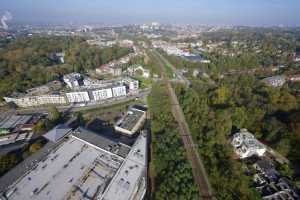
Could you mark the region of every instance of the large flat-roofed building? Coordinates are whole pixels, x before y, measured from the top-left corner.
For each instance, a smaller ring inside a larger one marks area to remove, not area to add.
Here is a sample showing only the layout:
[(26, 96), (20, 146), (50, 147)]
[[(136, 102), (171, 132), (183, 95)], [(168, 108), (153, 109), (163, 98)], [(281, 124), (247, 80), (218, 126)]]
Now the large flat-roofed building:
[(63, 124), (60, 124), (56, 126), (52, 129), (43, 135), (43, 137), (44, 137), (50, 141), (54, 142), (58, 142), (61, 139), (72, 130), (71, 128)]
[(90, 101), (90, 98), (88, 92), (84, 91), (80, 92), (74, 92), (66, 93), (67, 98), (70, 103), (88, 102)]
[(0, 146), (5, 146), (16, 143), (21, 142), (23, 142), (31, 140), (32, 136), (33, 136), (33, 132), (25, 132), (21, 133), (14, 133), (8, 134), (1, 136), (0, 137)]
[(128, 154), (130, 150), (130, 147), (118, 141), (115, 141), (102, 136), (101, 135), (83, 128), (78, 128), (72, 133), (73, 137), (75, 137), (78, 139), (96, 147), (112, 153), (121, 157), (125, 158)]
[(16, 146), (21, 146), (31, 140), (34, 134), (33, 132), (33, 128), (36, 123), (40, 120), (40, 116), (26, 115), (9, 115), (11, 116), (6, 116), (1, 118), (0, 121), (0, 141), (1, 151), (0, 153), (2, 153), (9, 149), (13, 146), (18, 147)]
[(0, 121), (0, 128), (7, 129), (12, 129), (19, 125), (28, 123), (32, 118), (32, 116), (30, 115), (9, 115), (11, 116), (7, 116), (1, 120)]
[(108, 186), (104, 194), (98, 199), (103, 200), (142, 200), (144, 197), (146, 192), (147, 184), (147, 139), (145, 135), (141, 134), (137, 139), (131, 150), (122, 165), (113, 178), (111, 182)]
[[(67, 199), (72, 200), (88, 200), (92, 199), (115, 200), (142, 200), (146, 194), (147, 176), (147, 137), (144, 133), (140, 135), (132, 147), (127, 146), (128, 150), (121, 156), (112, 152), (110, 149), (102, 149), (103, 142), (100, 141), (99, 145), (90, 143), (81, 137), (83, 133), (87, 138), (90, 133), (86, 130), (80, 128), (66, 137), (60, 142), (56, 144), (52, 143), (46, 147), (46, 151), (42, 149), (42, 154), (38, 157), (31, 159), (31, 164), (21, 166), (28, 166), (18, 169), (22, 171), (18, 173), (21, 177), (10, 178), (6, 175), (0, 179), (0, 188), (2, 193), (1, 200), (48, 200), (52, 199), (59, 200)], [(100, 139), (93, 136), (92, 140)], [(14, 176), (15, 173), (10, 175)]]
[(115, 130), (126, 135), (131, 136), (135, 134), (142, 126), (144, 122), (146, 119), (146, 111), (144, 110), (133, 107), (128, 110), (128, 111), (116, 124), (114, 128), (115, 128)]
[(107, 183), (112, 176), (120, 166), (123, 160), (113, 155), (99, 149), (94, 148), (81, 141), (71, 137), (71, 138), (63, 143), (56, 149), (49, 153), (45, 159), (37, 164), (34, 168), (12, 186), (11, 190), (7, 191), (7, 198), (11, 200), (40, 200), (53, 199), (57, 200), (62, 199), (89, 199), (104, 190)]

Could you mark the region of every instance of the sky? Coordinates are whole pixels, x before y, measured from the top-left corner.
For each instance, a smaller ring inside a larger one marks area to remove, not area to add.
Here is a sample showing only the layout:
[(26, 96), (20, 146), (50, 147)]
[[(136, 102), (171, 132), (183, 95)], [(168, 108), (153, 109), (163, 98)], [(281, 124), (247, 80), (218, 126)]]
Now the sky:
[(0, 14), (9, 11), (13, 16), (14, 22), (35, 23), (84, 23), (123, 24), (146, 23), (156, 21), (163, 23), (196, 24), (217, 25), (237, 25), (260, 26), (272, 26), (276, 25), (293, 26), (300, 26), (300, 0), (0, 0)]

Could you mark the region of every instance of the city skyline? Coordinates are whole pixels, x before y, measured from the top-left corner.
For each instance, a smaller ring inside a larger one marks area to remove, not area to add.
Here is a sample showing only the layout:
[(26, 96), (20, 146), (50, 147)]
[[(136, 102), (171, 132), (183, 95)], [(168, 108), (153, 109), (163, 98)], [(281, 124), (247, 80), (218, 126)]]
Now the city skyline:
[(103, 1), (65, 0), (61, 1), (53, 0), (36, 1), (32, 0), (27, 0), (23, 1), (13, 0), (9, 1), (5, 0), (0, 0), (1, 4), (0, 12), (2, 16), (8, 10), (13, 16), (13, 22), (30, 23), (81, 23), (126, 24), (132, 24), (136, 23), (140, 24), (155, 21), (163, 23), (181, 23), (194, 24), (217, 25), (235, 25), (258, 26), (299, 26), (300, 13), (296, 9), (300, 7), (300, 2), (293, 0), (279, 0), (261, 1), (257, 0), (251, 1), (244, 1), (232, 0), (228, 1), (222, 0), (214, 0), (210, 1), (204, 0), (195, 1), (191, 0), (179, 1), (175, 1), (167, 0), (163, 1), (153, 0), (146, 0), (142, 1), (134, 0), (123, 1), (119, 0)]

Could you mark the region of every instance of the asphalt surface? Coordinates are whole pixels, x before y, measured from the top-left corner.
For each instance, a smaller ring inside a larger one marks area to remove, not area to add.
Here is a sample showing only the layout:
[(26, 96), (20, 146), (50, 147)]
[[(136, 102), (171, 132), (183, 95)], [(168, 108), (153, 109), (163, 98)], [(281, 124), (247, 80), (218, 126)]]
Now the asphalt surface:
[[(207, 174), (202, 161), (198, 153), (197, 148), (194, 143), (190, 132), (189, 127), (185, 119), (185, 117), (176, 95), (169, 79), (166, 74), (165, 67), (166, 62), (158, 52), (155, 52), (156, 56), (158, 56), (161, 61), (159, 65), (162, 72), (163, 79), (166, 85), (168, 90), (168, 94), (170, 98), (172, 111), (174, 117), (178, 124), (179, 130), (180, 135), (187, 153), (187, 157), (190, 161), (192, 166), (192, 170), (194, 179), (198, 187), (200, 198), (205, 200), (216, 199), (213, 195), (211, 187), (208, 178)], [(174, 66), (172, 68), (176, 70)]]

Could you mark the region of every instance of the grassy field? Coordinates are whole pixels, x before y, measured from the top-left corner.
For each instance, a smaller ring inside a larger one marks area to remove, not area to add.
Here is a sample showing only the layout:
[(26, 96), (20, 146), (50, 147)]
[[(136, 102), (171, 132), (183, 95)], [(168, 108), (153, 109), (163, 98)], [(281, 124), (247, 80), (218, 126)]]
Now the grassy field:
[(166, 73), (168, 77), (172, 79), (173, 77), (174, 79), (174, 73), (171, 66), (170, 65), (167, 61), (160, 57), (159, 53), (155, 50), (154, 49), (151, 53), (152, 57), (159, 67), (161, 64), (166, 69)]
[(151, 87), (152, 81), (150, 78), (145, 78), (141, 76), (134, 76), (133, 78), (139, 81), (140, 87), (140, 89), (145, 89)]
[(135, 100), (131, 100), (125, 103), (122, 103), (111, 106), (104, 107), (102, 108), (84, 111), (79, 112), (83, 115), (83, 118), (87, 121), (89, 121), (99, 117), (103, 120), (113, 123), (117, 120), (115, 119), (119, 117), (123, 114), (122, 113), (126, 112), (129, 106), (132, 105), (138, 104), (142, 104), (142, 102), (140, 101)]

